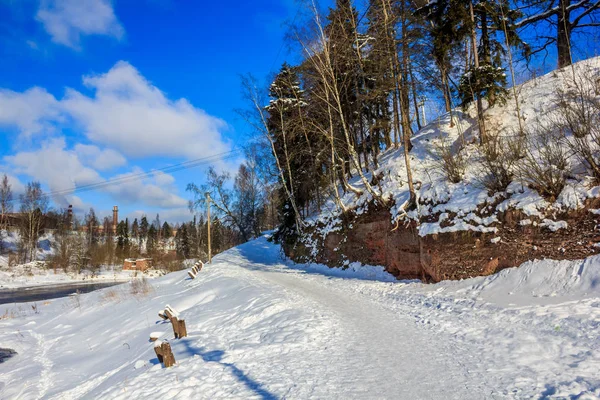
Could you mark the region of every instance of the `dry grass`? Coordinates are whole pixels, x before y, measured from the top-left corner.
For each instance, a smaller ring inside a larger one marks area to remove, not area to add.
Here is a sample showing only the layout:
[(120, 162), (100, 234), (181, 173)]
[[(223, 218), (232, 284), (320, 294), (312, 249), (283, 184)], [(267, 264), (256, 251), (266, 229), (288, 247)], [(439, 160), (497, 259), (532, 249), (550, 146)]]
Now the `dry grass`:
[(144, 277), (132, 280), (130, 284), (130, 293), (137, 297), (144, 297), (148, 295), (154, 291), (154, 289), (147, 279)]
[(453, 150), (451, 143), (445, 138), (440, 137), (439, 140), (432, 143), (432, 153), (436, 160), (436, 166), (445, 176), (451, 183), (457, 183), (461, 181), (467, 168), (467, 161), (463, 153), (461, 148)]
[(13, 319), (17, 316), (16, 315), (13, 310), (9, 311), (10, 310), (6, 309), (5, 313), (1, 315), (0, 316), (0, 320)]
[(111, 289), (103, 292), (101, 299), (102, 303), (109, 302), (120, 302), (122, 298), (122, 292), (116, 289)]

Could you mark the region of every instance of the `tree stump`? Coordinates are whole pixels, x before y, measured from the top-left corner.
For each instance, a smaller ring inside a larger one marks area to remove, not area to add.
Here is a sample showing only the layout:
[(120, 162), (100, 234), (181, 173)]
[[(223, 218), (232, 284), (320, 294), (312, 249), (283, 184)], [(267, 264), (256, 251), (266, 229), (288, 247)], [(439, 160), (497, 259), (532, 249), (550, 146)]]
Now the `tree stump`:
[(176, 318), (178, 317), (174, 317), (169, 321), (171, 321), (175, 338), (177, 339), (181, 339), (182, 338), (187, 337), (187, 331), (186, 327), (185, 320), (181, 319)]
[(177, 316), (178, 314), (170, 305), (166, 305), (165, 309), (164, 309), (158, 313), (159, 317), (165, 320), (169, 319), (170, 320), (173, 316)]
[(179, 318), (179, 313), (168, 304), (163, 311), (159, 312), (159, 316), (164, 319), (168, 319), (171, 323), (173, 328), (174, 335), (176, 339), (187, 337), (187, 330), (185, 320)]
[(155, 342), (154, 349), (157, 356), (159, 362), (163, 364), (165, 368), (171, 367), (175, 364), (175, 360), (170, 344), (166, 341), (159, 341), (161, 340)]

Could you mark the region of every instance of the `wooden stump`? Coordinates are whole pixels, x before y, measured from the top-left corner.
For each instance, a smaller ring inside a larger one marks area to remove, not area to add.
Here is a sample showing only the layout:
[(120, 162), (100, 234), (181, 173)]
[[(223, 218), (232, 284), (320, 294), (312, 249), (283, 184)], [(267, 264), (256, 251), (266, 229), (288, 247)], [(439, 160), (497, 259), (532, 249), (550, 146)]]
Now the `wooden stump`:
[(158, 313), (159, 317), (165, 320), (169, 319), (170, 320), (173, 316), (177, 316), (178, 314), (170, 305), (166, 305), (165, 309), (164, 309)]
[(173, 328), (174, 335), (176, 339), (180, 339), (186, 337), (187, 337), (187, 331), (186, 327), (185, 320), (181, 319), (176, 318), (178, 317), (172, 317), (171, 321)]
[(165, 368), (171, 367), (175, 364), (175, 360), (170, 344), (166, 341), (156, 341), (154, 348), (156, 354), (159, 362), (163, 364)]

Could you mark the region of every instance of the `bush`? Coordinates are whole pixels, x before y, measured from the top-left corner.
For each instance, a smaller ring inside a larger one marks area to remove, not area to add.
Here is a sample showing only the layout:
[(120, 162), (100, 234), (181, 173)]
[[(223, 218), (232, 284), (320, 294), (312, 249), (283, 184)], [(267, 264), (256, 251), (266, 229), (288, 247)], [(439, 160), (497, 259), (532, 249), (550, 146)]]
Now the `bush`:
[(529, 186), (553, 202), (563, 189), (567, 178), (570, 174), (570, 168), (567, 155), (563, 144), (560, 137), (553, 128), (538, 123), (533, 128), (529, 128), (525, 133), (524, 157), (518, 165), (518, 171), (523, 179)]
[(524, 157), (524, 137), (517, 134), (506, 137), (501, 137), (497, 135), (490, 135), (485, 143), (481, 146), (482, 158), (481, 163), (483, 174), (480, 180), (485, 187), (492, 192), (500, 192), (506, 190), (507, 186), (512, 182), (515, 175), (517, 162)]
[(131, 281), (130, 286), (130, 293), (135, 296), (145, 296), (152, 292), (153, 288), (152, 286), (144, 276), (139, 279), (135, 279)]
[(589, 69), (581, 71), (570, 79), (565, 79), (565, 86), (557, 91), (557, 108), (555, 116), (555, 123), (559, 128), (565, 143), (569, 148), (581, 161), (597, 182), (600, 182), (600, 77)]
[(453, 151), (452, 146), (445, 139), (440, 137), (438, 141), (433, 141), (433, 150), (432, 152), (437, 161), (438, 167), (449, 181), (453, 183), (457, 183), (461, 181), (464, 175), (466, 168), (466, 160), (461, 151), (463, 147), (459, 147), (457, 151)]

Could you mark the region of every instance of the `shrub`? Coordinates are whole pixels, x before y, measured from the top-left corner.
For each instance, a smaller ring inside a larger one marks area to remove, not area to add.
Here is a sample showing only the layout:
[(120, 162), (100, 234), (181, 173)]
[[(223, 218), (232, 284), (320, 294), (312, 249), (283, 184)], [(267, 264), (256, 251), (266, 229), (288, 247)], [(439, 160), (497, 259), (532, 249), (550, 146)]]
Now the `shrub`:
[(144, 276), (139, 279), (135, 279), (131, 281), (130, 286), (130, 293), (135, 296), (145, 296), (152, 292), (153, 290), (152, 286)]
[(464, 175), (466, 168), (466, 160), (461, 151), (463, 147), (459, 147), (455, 152), (451, 146), (445, 138), (440, 138), (439, 141), (433, 141), (433, 150), (432, 152), (437, 162), (438, 167), (449, 181), (453, 183), (457, 183), (461, 181)]
[(524, 156), (518, 165), (518, 170), (523, 180), (532, 188), (545, 197), (553, 201), (560, 193), (564, 187), (567, 178), (570, 174), (570, 168), (565, 148), (561, 140), (561, 138), (551, 126), (547, 126), (537, 123), (533, 128), (529, 128), (525, 133), (525, 137)]
[(483, 175), (480, 179), (481, 183), (489, 190), (493, 192), (500, 192), (506, 190), (507, 186), (512, 182), (515, 175), (517, 162), (524, 157), (524, 137), (517, 134), (506, 137), (502, 137), (498, 135), (490, 135), (486, 141), (481, 147), (482, 156), (481, 165), (483, 171)]
[(580, 160), (595, 179), (600, 183), (600, 78), (592, 69), (579, 70), (577, 75), (565, 80), (565, 86), (557, 91), (557, 108), (554, 118), (554, 122), (559, 128), (565, 143), (568, 147)]

